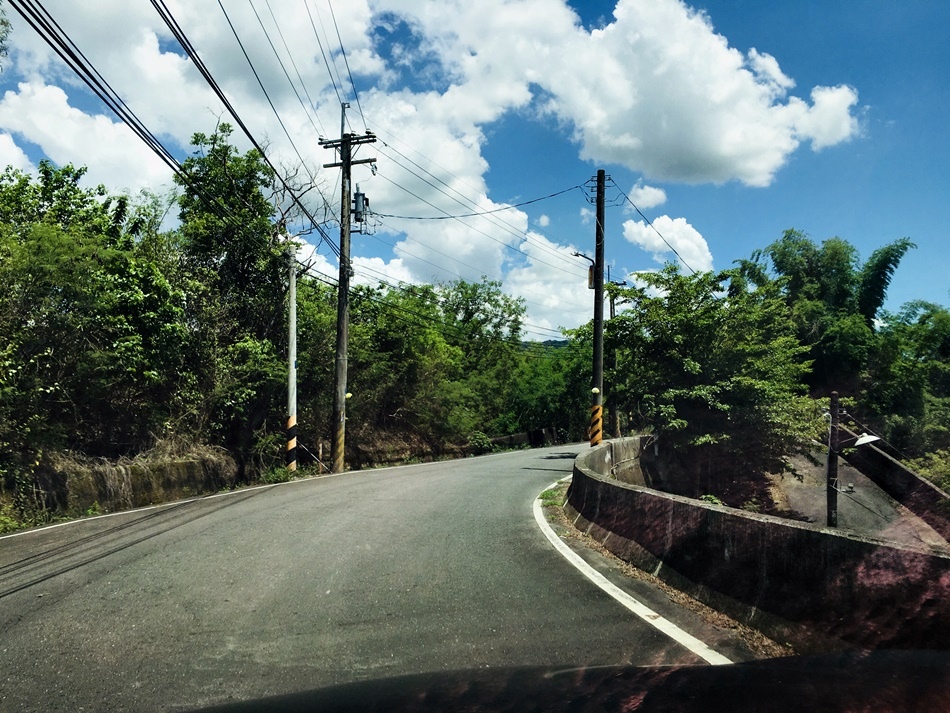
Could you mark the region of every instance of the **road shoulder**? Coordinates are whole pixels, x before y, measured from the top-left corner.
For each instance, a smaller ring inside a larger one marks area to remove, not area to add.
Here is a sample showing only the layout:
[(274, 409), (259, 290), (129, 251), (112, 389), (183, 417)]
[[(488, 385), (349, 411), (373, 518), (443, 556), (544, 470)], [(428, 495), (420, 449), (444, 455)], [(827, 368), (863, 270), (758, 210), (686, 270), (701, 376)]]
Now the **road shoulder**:
[(731, 661), (738, 662), (794, 655), (794, 650), (789, 646), (773, 641), (756, 630), (744, 625), (692, 598), (648, 573), (634, 567), (610, 552), (594, 539), (576, 528), (564, 513), (563, 504), (569, 479), (561, 482), (557, 499), (548, 490), (544, 499), (538, 501), (547, 524), (562, 543), (612, 584), (674, 625)]

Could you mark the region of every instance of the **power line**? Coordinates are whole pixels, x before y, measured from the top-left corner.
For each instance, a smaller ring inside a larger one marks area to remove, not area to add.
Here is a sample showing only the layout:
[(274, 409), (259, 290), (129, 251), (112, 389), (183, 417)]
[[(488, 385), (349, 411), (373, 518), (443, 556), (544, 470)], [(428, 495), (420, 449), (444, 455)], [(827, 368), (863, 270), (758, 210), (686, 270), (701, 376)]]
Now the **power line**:
[[(400, 144), (410, 151), (421, 157), (453, 179), (476, 193), (480, 193), (481, 189), (473, 186), (431, 158), (425, 155), (376, 122), (368, 121), (371, 125), (375, 126), (377, 135), (382, 134), (388, 135), (391, 142)], [(422, 170), (459, 195), (467, 202), (474, 204), (475, 203), (466, 197), (459, 191), (417, 163), (393, 146), (380, 139), (380, 143), (398, 154)]]
[[(376, 276), (380, 283), (389, 285), (394, 289), (411, 292), (411, 290), (403, 288), (402, 284), (394, 285), (389, 281), (389, 276), (382, 272), (365, 265), (360, 265), (356, 274), (363, 273), (371, 273)], [(542, 330), (560, 334), (560, 330), (524, 322), (524, 326), (531, 327), (536, 330)], [(436, 264), (407, 252), (409, 256), (431, 265), (443, 271), (446, 271)], [(541, 307), (544, 306), (521, 297), (525, 304), (531, 304)]]
[(328, 5), (336, 32), (341, 52), (353, 92), (359, 113), (364, 125), (364, 130), (367, 129), (365, 118), (361, 106), (358, 92), (349, 66), (347, 57), (333, 9), (331, 0), (327, 0)]
[[(292, 88), (311, 126), (319, 138), (326, 133), (319, 116), (316, 112), (316, 105), (299, 70), (276, 17), (273, 11), (269, 0), (265, 0), (269, 13), (297, 77), (304, 92), (307, 97), (308, 103), (304, 103), (298, 91), (278, 53), (251, 0), (249, 0), (264, 34), (284, 74)], [(301, 156), (301, 161), (323, 201), (326, 214), (332, 214), (331, 203), (317, 184), (316, 178), (312, 175)], [(319, 126), (314, 125), (314, 118)]]
[[(81, 70), (81, 63), (77, 60), (70, 62), (69, 60), (71, 55), (56, 49), (60, 55), (80, 77), (82, 77), (97, 94), (105, 102), (139, 135), (142, 140), (154, 150), (168, 165), (190, 185), (193, 185), (183, 170), (181, 166), (177, 161), (158, 140), (138, 119), (134, 114), (114, 92), (95, 70), (89, 65), (90, 69), (99, 77), (102, 85), (108, 89), (107, 91), (98, 87), (93, 83), (90, 84), (89, 75)], [(296, 203), (302, 208), (304, 207), (299, 202), (299, 197), (294, 194), (290, 189), (286, 182), (270, 161), (266, 154), (250, 133), (248, 129), (229, 102), (206, 67), (198, 56), (196, 51), (181, 29), (163, 2), (159, 4), (153, 1), (153, 5), (165, 21), (175, 35), (179, 42), (193, 61), (206, 80), (232, 114), (245, 133), (280, 180), (288, 191), (294, 198)], [(269, 97), (257, 72), (254, 67), (240, 38), (237, 34), (233, 24), (223, 6), (219, 1), (219, 6), (224, 14), (234, 35), (244, 54), (247, 61), (255, 75), (261, 88), (268, 100), (278, 119), (281, 119)], [(335, 246), (321, 226), (311, 214), (304, 209), (314, 226), (321, 234), (323, 239), (330, 247), (336, 253)], [(263, 31), (267, 34), (260, 17), (251, 2), (252, 11), (253, 9)], [(268, 36), (268, 41), (279, 62), (280, 60), (279, 54)], [(492, 211), (483, 212), (486, 214), (498, 212), (510, 209), (511, 205)], [(220, 208), (227, 211), (227, 207), (223, 205), (218, 205), (220, 198), (216, 202), (210, 201), (216, 208)], [(574, 187), (559, 192), (549, 197), (573, 190)], [(75, 49), (75, 53), (85, 59), (81, 52), (73, 45)], [(525, 202), (518, 205), (523, 205), (544, 199), (543, 198)], [(226, 221), (234, 216), (223, 215), (218, 211)], [(292, 81), (284, 68), (285, 74), (293, 87)], [(512, 249), (511, 247), (503, 242), (496, 239), (496, 241)], [(289, 133), (281, 121), (281, 124), (290, 139)], [(492, 237), (482, 231), (478, 231), (489, 237)], [(39, 30), (35, 24), (31, 23), (35, 29)], [(480, 214), (471, 214), (471, 218)], [(551, 250), (552, 254), (561, 256)], [(50, 18), (51, 22), (55, 25), (55, 21)], [(537, 261), (550, 265), (542, 260)], [(446, 219), (454, 216), (445, 216)], [(445, 182), (438, 179), (446, 186)], [(445, 253), (439, 253), (449, 257)], [(419, 166), (414, 161), (413, 164)], [(553, 268), (558, 266), (551, 265)], [(299, 150), (297, 155), (300, 156)], [(86, 63), (88, 66), (88, 59)]]
[(265, 0), (266, 5), (274, 23), (284, 47), (306, 96), (308, 101), (308, 106), (320, 127), (320, 134), (327, 134), (316, 111), (316, 103), (312, 98), (305, 82), (294, 60), (293, 54), (290, 49), (270, 4), (270, 0)]
[[(297, 96), (298, 101), (303, 105), (303, 101), (300, 97), (299, 93), (296, 92), (296, 88), (293, 83), (284, 65), (280, 58), (279, 54), (276, 49), (276, 48), (268, 35), (263, 23), (256, 9), (253, 4), (252, 0), (247, 0), (251, 6), (252, 11), (253, 10), (255, 15), (262, 30), (267, 38), (269, 44), (274, 54), (282, 68), (284, 72), (284, 74), (294, 91)], [(235, 29), (233, 24), (227, 14), (222, 5), (221, 8), (235, 37), (235, 38), (240, 46), (243, 53), (248, 63), (251, 68), (252, 72), (254, 72), (255, 77), (258, 81), (258, 83), (261, 87), (262, 91), (263, 91), (276, 115), (277, 113), (274, 107), (273, 102), (271, 102), (269, 97), (257, 72), (254, 67), (242, 42)], [(558, 195), (562, 194), (580, 187), (578, 186), (572, 186), (572, 187), (559, 192), (547, 197), (553, 197), (554, 195)], [(536, 202), (544, 198), (540, 198), (535, 200), (526, 202), (521, 205), (527, 205), (525, 204)], [(497, 211), (506, 210), (510, 208), (501, 208)], [(281, 124), (287, 134), (286, 127), (285, 128), (282, 121)], [(276, 18), (274, 18), (272, 13), (272, 19), (274, 19), (276, 25)], [(337, 28), (337, 32), (339, 33), (339, 28)], [(280, 120), (279, 114), (277, 119)], [(537, 327), (540, 329), (545, 329), (543, 328)], [(498, 212), (496, 211), (489, 211), (492, 212)], [(278, 26), (278, 32), (279, 30), (279, 24)], [(342, 42), (341, 44), (341, 50), (342, 48)], [(293, 143), (292, 139), (291, 141), (292, 145)], [(298, 150), (298, 156), (300, 155)], [(429, 263), (434, 265), (435, 267), (434, 263)], [(219, 7), (220, 5), (220, 0), (219, 1)], [(288, 133), (288, 138), (290, 138), (289, 135)], [(548, 330), (551, 331), (556, 331), (554, 330)], [(476, 213), (472, 215), (477, 215)], [(296, 145), (294, 148), (296, 149)], [(331, 11), (332, 13), (332, 6)], [(335, 16), (334, 21), (335, 23)], [(355, 85), (354, 90), (355, 92)], [(292, 54), (291, 57), (292, 60)], [(445, 253), (439, 253), (444, 254)]]
[[(25, 1), (21, 7), (20, 0), (11, 0), (11, 4), (97, 96), (102, 100), (178, 175), (188, 184), (192, 185), (221, 218), (232, 223), (241, 230), (244, 226), (238, 223), (228, 208), (218, 200), (211, 199), (195, 185), (188, 174), (177, 160), (137, 117), (47, 12), (37, 3), (39, 9), (28, 7)], [(558, 330), (522, 322), (522, 326), (536, 331), (541, 330), (559, 334)], [(380, 300), (376, 300), (393, 308), (400, 308)], [(436, 322), (444, 327), (451, 327), (444, 322)], [(426, 315), (415, 314), (422, 319)]]
[[(401, 284), (395, 285), (388, 281), (388, 276), (381, 272), (364, 265), (359, 267), (357, 274), (364, 273), (371, 273), (376, 276), (380, 284), (385, 284), (392, 288), (408, 294), (414, 294), (411, 289)], [(562, 330), (550, 327), (546, 327), (523, 321), (522, 325), (525, 331), (542, 332), (549, 332), (553, 334), (562, 335)], [(536, 304), (528, 301), (521, 298), (527, 304)]]
[[(563, 267), (527, 254), (520, 247), (514, 246), (500, 239), (481, 229), (463, 222), (461, 218), (449, 216), (446, 211), (388, 177), (380, 170), (377, 175), (414, 198), (437, 210), (447, 214), (447, 217), (456, 220), (472, 230), (503, 246), (504, 248), (528, 257), (535, 262), (540, 263), (569, 274), (576, 275), (576, 273), (568, 270)], [(418, 177), (425, 183), (439, 190), (435, 185), (423, 178)], [(508, 231), (515, 237), (522, 238), (523, 234)], [(564, 257), (564, 262), (571, 263), (567, 258), (557, 253), (553, 253), (559, 257)]]
[[(307, 11), (310, 22), (312, 28), (326, 66), (331, 83), (338, 99), (338, 103), (342, 105), (344, 102), (341, 93), (342, 81), (338, 89), (338, 81), (339, 73), (337, 70), (337, 77), (334, 78), (335, 61), (331, 69), (331, 63), (332, 55), (328, 58), (326, 50), (318, 32), (310, 9), (309, 0), (304, 0), (304, 4)], [(322, 18), (319, 18), (318, 12), (318, 19), (320, 19), (321, 28), (323, 28)]]
[[(264, 24), (252, 0), (247, 0), (268, 43), (276, 60), (293, 91), (316, 135), (320, 136), (326, 132), (322, 128), (318, 129), (314, 121), (313, 112), (308, 110), (308, 106), (303, 100), (285, 65)], [(307, 91), (295, 62), (268, 0), (264, 1), (287, 54), (293, 66), (298, 79), (308, 97), (308, 101), (312, 101)], [(316, 117), (318, 122), (320, 117)]]
[[(280, 117), (275, 108), (274, 107), (273, 102), (271, 102), (266, 90), (263, 85), (260, 78), (253, 65), (248, 55), (229, 18), (227, 18), (227, 13), (225, 12), (225, 16), (228, 20), (228, 22), (231, 27), (232, 32), (237, 40), (251, 68), (254, 74), (257, 79), (260, 86), (272, 108), (279, 121), (280, 121)], [(269, 36), (267, 36), (267, 32), (264, 28), (259, 15), (254, 7), (253, 3), (249, 0), (249, 2), (257, 17), (259, 23), (264, 31), (266, 37), (269, 43), (283, 70), (286, 77), (297, 95), (298, 100), (303, 104), (302, 100), (297, 92), (295, 87), (286, 70), (283, 64), (280, 60), (279, 54), (277, 53), (276, 49), (271, 41)], [(441, 179), (422, 167), (417, 163), (400, 152), (396, 149), (387, 145), (386, 146), (391, 149), (397, 153), (414, 165), (424, 171), (444, 185), (457, 193), (459, 193), (453, 188), (447, 184)], [(541, 245), (541, 249), (557, 257), (561, 260), (569, 264), (572, 262), (565, 256), (555, 251), (549, 249), (547, 246)], [(332, 5), (330, 5), (331, 14), (333, 14), (334, 25), (336, 29), (338, 39), (340, 39), (340, 48), (343, 55), (345, 62), (346, 58), (345, 50), (342, 43), (342, 38), (340, 37), (338, 24), (337, 26), (336, 21), (335, 13), (334, 15)], [(514, 227), (507, 223), (503, 223), (503, 225), (495, 224), (501, 227), (506, 226), (509, 230), (510, 233), (516, 237), (520, 238), (522, 237), (522, 233), (516, 231)], [(291, 144), (297, 152), (298, 158), (299, 156), (303, 162), (303, 158), (300, 156), (300, 152), (297, 149), (294, 143), (282, 121), (280, 122), (281, 126), (284, 130), (285, 134), (287, 134)], [(501, 208), (496, 210), (490, 211), (483, 211), (480, 213), (472, 213), (469, 217), (473, 217), (479, 215), (486, 215), (497, 212), (500, 212), (508, 208)], [(430, 182), (423, 178), (418, 174), (408, 169), (407, 170), (421, 180), (422, 180), (438, 190), (442, 190)], [(316, 35), (319, 43), (319, 35), (316, 30), (316, 26), (314, 25), (313, 20), (312, 14), (310, 14), (309, 6), (307, 6), (308, 14), (310, 16), (311, 24), (313, 30)], [(327, 65), (328, 71), (330, 71), (331, 81), (333, 81), (333, 74), (330, 68), (328, 60), (327, 62), (326, 54), (323, 50), (322, 42), (321, 45), (321, 51), (324, 55), (324, 60)], [(406, 189), (390, 179), (387, 178), (390, 182), (408, 192), (412, 195), (416, 195)], [(508, 243), (501, 243), (510, 249), (515, 250), (524, 254), (524, 251), (513, 247), (507, 244)], [(542, 260), (536, 258), (532, 258), (540, 262), (549, 265), (553, 267), (557, 268), (557, 266)], [(356, 88), (355, 84), (353, 84), (353, 89), (357, 99), (357, 103), (359, 106), (359, 97)], [(366, 123), (365, 116), (363, 116), (362, 108), (360, 105), (360, 114), (363, 119), (364, 127)], [(328, 205), (327, 199), (324, 195), (323, 197), (325, 205)], [(517, 205), (526, 205), (535, 201), (530, 201)], [(453, 216), (444, 216), (440, 218), (443, 219), (448, 219)], [(347, 70), (349, 73), (349, 65), (347, 60)], [(486, 236), (491, 238), (491, 236), (481, 231)], [(350, 74), (350, 79), (352, 84), (352, 74)], [(573, 189), (568, 189), (561, 192), (566, 192)], [(435, 217), (432, 219), (440, 219), (439, 217)], [(391, 217), (400, 217), (398, 216), (388, 216)], [(224, 11), (223, 5), (221, 10)], [(397, 161), (393, 162), (398, 165)], [(278, 31), (280, 29), (278, 24)], [(336, 86), (334, 82), (334, 89)], [(561, 195), (559, 193), (554, 195)], [(292, 59), (292, 53), (291, 55), (291, 61)], [(339, 93), (337, 93), (337, 94), (339, 98)], [(447, 197), (452, 197), (447, 195), (446, 193)], [(219, 0), (219, 5), (221, 4)], [(307, 88), (304, 86), (305, 90)], [(403, 166), (404, 170), (406, 168)], [(444, 193), (444, 191), (440, 191)], [(275, 21), (276, 24), (276, 18)]]
[[(360, 299), (364, 299), (384, 307), (390, 310), (413, 316), (435, 326), (437, 331), (444, 337), (453, 336), (457, 340), (468, 336), (462, 332), (462, 325), (454, 325), (440, 319), (365, 293), (356, 294), (356, 289), (350, 291)], [(297, 260), (297, 264), (302, 267), (304, 273), (322, 283), (334, 288), (338, 288), (338, 283), (319, 271), (314, 271), (312, 267)], [(519, 348), (536, 351), (539, 355), (559, 348), (532, 342), (524, 342), (519, 339)], [(508, 339), (486, 335), (487, 340), (501, 344), (511, 344)], [(578, 348), (569, 342), (565, 348), (574, 350)], [(385, 283), (381, 283), (393, 289), (400, 289), (400, 287)], [(421, 326), (417, 323), (411, 322), (403, 318), (404, 323)], [(414, 294), (406, 288), (407, 294)], [(433, 306), (438, 307), (438, 303), (434, 301)], [(397, 315), (393, 315), (395, 319), (400, 319)]]
[(297, 205), (305, 216), (311, 221), (313, 228), (317, 230), (334, 252), (339, 253), (329, 236), (320, 224), (303, 203), (274, 165), (260, 144), (253, 135), (203, 62), (195, 49), (165, 4), (164, 0), (150, 0), (153, 6), (200, 73), (222, 103), (274, 173), (292, 199), (293, 203)]
[(550, 199), (576, 189), (582, 189), (578, 184), (569, 188), (558, 191), (545, 196), (517, 203), (507, 205), (491, 210), (455, 215), (429, 216), (411, 216), (377, 213), (378, 217), (408, 220), (444, 220), (464, 218), (484, 216), (517, 208)]
[[(479, 273), (500, 282), (504, 282), (503, 278), (498, 275), (488, 273), (464, 262), (455, 257), (433, 247), (416, 239), (417, 242), (428, 250), (436, 253), (458, 264), (468, 268), (474, 273)], [(448, 270), (443, 266), (435, 263), (407, 250), (404, 248), (399, 248), (402, 254), (430, 265), (439, 271), (450, 274), (455, 274)], [(395, 249), (394, 244), (381, 238), (377, 235), (372, 235), (375, 239)], [(525, 299), (526, 304), (544, 308), (545, 305), (529, 300)], [(402, 232), (393, 226), (389, 225), (383, 221), (379, 222), (394, 232)], [(571, 303), (571, 306), (581, 309), (587, 309), (587, 305), (582, 305)]]
[[(451, 200), (461, 205), (469, 205), (475, 208), (480, 208), (476, 202), (466, 196), (444, 180), (398, 150), (385, 142), (380, 141), (385, 148), (393, 151), (447, 189), (456, 194), (459, 198), (454, 197), (425, 178), (415, 171), (407, 167), (384, 151), (379, 152), (390, 159), (392, 163), (400, 167), (408, 173), (434, 188)], [(528, 239), (526, 233), (502, 219), (496, 219), (492, 217), (489, 222), (515, 237)], [(551, 249), (544, 245), (538, 246), (545, 252), (554, 256), (566, 263), (573, 265), (573, 261), (563, 254)], [(437, 209), (448, 215), (448, 211)], [(509, 246), (509, 249), (516, 249)], [(430, 206), (433, 204), (427, 202)]]
[(894, 453), (898, 454), (898, 460), (911, 460), (911, 457), (896, 446), (888, 441), (878, 433), (877, 433), (848, 412), (844, 412), (842, 415), (860, 427), (864, 433), (873, 435), (878, 437), (882, 443), (886, 444)]
[[(411, 296), (420, 297), (417, 293), (414, 285), (405, 283), (394, 284), (389, 280), (389, 276), (379, 271), (365, 265), (360, 265), (356, 270), (356, 274), (365, 274), (370, 273), (376, 276), (378, 285), (384, 285), (391, 289), (400, 291)], [(541, 332), (549, 332), (554, 335), (563, 336), (562, 330), (550, 327), (546, 327), (528, 322), (522, 321), (522, 326), (526, 331)], [(439, 295), (433, 295), (434, 305), (438, 305)], [(528, 304), (533, 304), (523, 298), (517, 298)], [(336, 287), (338, 286), (338, 282), (328, 283)]]
[(162, 143), (144, 124), (113, 89), (41, 4), (37, 2), (10, 0), (10, 4), (66, 64), (113, 113), (117, 116), (167, 165), (178, 175), (184, 175), (181, 165)]
[[(255, 67), (222, 2), (218, 0), (218, 4), (238, 45), (248, 64), (265, 98), (278, 121), (293, 149), (313, 182), (314, 178), (307, 168), (307, 165), (269, 95)], [(263, 30), (263, 25), (252, 1), (248, 1)], [(267, 38), (276, 55), (276, 50), (268, 37)], [(283, 69), (283, 65), (278, 56), (278, 61)]]
[(221, 198), (208, 195), (201, 185), (192, 178), (177, 159), (134, 113), (40, 3), (14, 1), (10, 2), (26, 21), (98, 98), (155, 153), (181, 179), (182, 183), (192, 188), (209, 209), (224, 221), (232, 224), (239, 232), (243, 232), (246, 227), (237, 220)]

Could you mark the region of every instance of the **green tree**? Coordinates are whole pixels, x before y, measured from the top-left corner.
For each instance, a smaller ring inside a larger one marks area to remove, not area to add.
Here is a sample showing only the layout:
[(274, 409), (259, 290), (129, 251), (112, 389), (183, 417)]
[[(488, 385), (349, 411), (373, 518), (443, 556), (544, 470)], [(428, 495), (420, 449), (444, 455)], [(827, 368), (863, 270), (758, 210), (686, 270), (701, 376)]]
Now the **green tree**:
[(592, 330), (588, 327), (568, 331), (564, 342), (525, 346), (522, 353), (522, 362), (513, 380), (512, 401), (512, 412), (517, 418), (517, 431), (525, 431), (546, 428), (555, 429), (561, 441), (585, 440), (591, 399), (590, 386), (592, 367)]
[[(334, 372), (337, 296), (336, 289), (316, 279), (301, 276), (297, 284), (298, 356), (297, 386), (298, 390), (298, 442), (316, 454), (320, 442), (328, 437), (331, 420)], [(355, 392), (358, 396), (361, 390), (358, 386)]]
[(196, 152), (183, 163), (185, 178), (176, 175), (175, 180), (182, 190), (179, 200), (183, 257), (186, 268), (209, 291), (205, 298), (212, 302), (211, 313), (201, 316), (212, 323), (202, 325), (217, 337), (231, 343), (249, 334), (259, 339), (271, 338), (278, 328), (277, 317), (282, 309), (286, 260), (283, 247), (284, 227), (272, 221), (277, 210), (271, 200), (275, 193), (273, 172), (255, 149), (242, 155), (228, 142), (233, 129), (227, 124), (220, 124), (211, 136), (198, 132), (191, 138)]
[(458, 420), (456, 431), (465, 431), (475, 428), (494, 435), (502, 435), (519, 431), (519, 426), (514, 397), (519, 387), (515, 377), (523, 357), (521, 339), (525, 308), (524, 301), (504, 293), (500, 282), (484, 278), (478, 283), (461, 280), (437, 286), (446, 342), (462, 352), (460, 366), (463, 377), (450, 381), (446, 386), (448, 395), (456, 401), (452, 417)]
[(85, 170), (41, 162), (36, 180), (10, 168), (0, 178), (0, 279), (6, 288), (0, 295), (0, 337), (5, 345), (0, 355), (0, 391), (3, 395), (0, 417), (0, 469), (20, 480), (17, 488), (26, 483), (45, 452), (68, 448), (99, 456), (127, 455), (148, 446), (156, 434), (161, 434), (171, 416), (168, 407), (183, 365), (181, 345), (185, 334), (184, 296), (171, 285), (156, 265), (135, 251), (143, 210), (130, 210), (129, 198), (108, 196), (103, 188), (83, 189), (79, 184)]
[(871, 378), (860, 400), (862, 411), (886, 439), (901, 451), (913, 456), (922, 456), (929, 452), (950, 448), (950, 311), (939, 305), (921, 301), (907, 303), (897, 314), (884, 315), (879, 332), (879, 341), (871, 358)]
[(809, 365), (803, 359), (805, 349), (796, 340), (794, 323), (776, 282), (730, 294), (723, 288), (739, 271), (682, 276), (673, 265), (658, 272), (641, 275), (643, 284), (620, 291), (622, 309), (612, 329), (618, 350), (618, 369), (614, 377), (619, 406), (633, 418), (633, 428), (657, 434), (666, 462), (687, 472), (698, 493), (704, 482), (725, 472), (755, 475), (781, 468), (781, 458), (801, 447), (814, 428), (811, 402), (801, 395), (801, 381)]
[(813, 367), (807, 381), (814, 391), (824, 394), (833, 389), (857, 394), (866, 378), (869, 357), (874, 346), (877, 319), (885, 301), (888, 285), (902, 258), (914, 245), (908, 238), (902, 238), (875, 250), (862, 266), (855, 246), (840, 238), (830, 238), (818, 245), (800, 231), (790, 229), (764, 250), (753, 254), (752, 260), (739, 262), (737, 288), (750, 284), (763, 284), (770, 270), (781, 283), (796, 324), (799, 339), (808, 346)]
[(0, 59), (5, 59), (8, 55), (8, 43), (11, 26), (9, 21), (6, 16), (5, 8), (0, 3)]
[(273, 431), (281, 420), (280, 383), (286, 376), (286, 369), (276, 357), (286, 340), (284, 225), (275, 221), (277, 193), (273, 173), (256, 149), (241, 155), (229, 141), (231, 126), (221, 123), (211, 136), (196, 132), (192, 139), (196, 152), (183, 163), (185, 178), (178, 176), (181, 262), (188, 295), (186, 314), (189, 329), (187, 360), (198, 391), (211, 396), (201, 406), (198, 422), (211, 440), (232, 450), (243, 470), (265, 467), (256, 455), (267, 451), (259, 442), (272, 440), (265, 425), (270, 417)]
[(352, 301), (354, 318), (351, 327), (351, 390), (354, 395), (351, 414), (359, 429), (354, 435), (362, 440), (370, 441), (372, 433), (413, 434), (439, 450), (456, 434), (447, 432), (444, 410), (444, 390), (446, 381), (458, 374), (461, 352), (449, 345), (443, 335), (442, 317), (435, 288), (427, 285), (402, 285), (395, 287), (381, 285), (375, 288), (364, 287), (356, 291)]

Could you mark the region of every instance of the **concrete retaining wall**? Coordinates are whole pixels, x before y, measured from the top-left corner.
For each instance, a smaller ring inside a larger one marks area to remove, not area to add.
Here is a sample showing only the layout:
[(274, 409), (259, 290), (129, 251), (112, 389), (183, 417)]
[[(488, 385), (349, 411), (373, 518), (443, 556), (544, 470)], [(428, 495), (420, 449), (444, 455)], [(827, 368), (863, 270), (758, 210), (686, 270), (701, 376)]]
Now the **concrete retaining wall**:
[(557, 434), (555, 428), (544, 428), (510, 435), (494, 437), (490, 439), (492, 444), (503, 447), (513, 448), (519, 446), (541, 447), (558, 443)]
[(618, 555), (715, 608), (757, 628), (779, 641), (791, 643), (801, 651), (824, 651), (849, 647), (950, 649), (950, 557), (923, 549), (906, 548), (810, 525), (718, 506), (611, 479), (609, 465), (619, 451), (631, 452), (635, 446), (610, 443), (583, 453), (576, 461), (567, 507), (576, 524)]
[(947, 494), (925, 479), (905, 467), (898, 461), (872, 445), (866, 445), (853, 449), (846, 449), (842, 455), (845, 460), (864, 474), (883, 490), (927, 523), (945, 539), (950, 540), (950, 501)]
[(209, 452), (183, 457), (112, 463), (91, 461), (85, 462), (55, 457), (44, 463), (38, 475), (42, 486), (49, 496), (48, 507), (67, 514), (82, 513), (93, 507), (105, 512), (111, 512), (159, 503), (233, 487), (237, 478), (238, 468), (233, 459), (223, 452)]

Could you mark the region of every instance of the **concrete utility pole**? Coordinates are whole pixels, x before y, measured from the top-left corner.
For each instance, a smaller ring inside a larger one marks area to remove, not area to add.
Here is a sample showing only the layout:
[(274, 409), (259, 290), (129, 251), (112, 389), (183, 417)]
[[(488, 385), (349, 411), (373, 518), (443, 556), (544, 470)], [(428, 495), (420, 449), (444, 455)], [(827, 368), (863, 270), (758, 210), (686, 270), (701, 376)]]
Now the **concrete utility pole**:
[(340, 161), (323, 165), (325, 168), (342, 167), (340, 241), (340, 259), (338, 289), (338, 301), (333, 422), (334, 433), (331, 448), (332, 472), (337, 473), (344, 471), (346, 406), (347, 390), (347, 361), (349, 298), (349, 284), (352, 273), (350, 258), (351, 166), (355, 164), (374, 163), (375, 159), (352, 160), (353, 149), (363, 144), (376, 142), (376, 136), (368, 131), (362, 136), (345, 133), (345, 111), (350, 105), (344, 102), (341, 106), (341, 138), (337, 140), (320, 140), (319, 144), (325, 148), (338, 149)]
[[(619, 415), (615, 398), (608, 399), (608, 431), (613, 437), (617, 438), (621, 437), (619, 421)], [(616, 368), (617, 351), (616, 348), (612, 348), (607, 354), (607, 369), (614, 375)], [(609, 296), (609, 302), (610, 308), (609, 315), (609, 319), (612, 320), (616, 317), (615, 304), (615, 298), (612, 291)], [(626, 281), (614, 281), (610, 279), (610, 271), (608, 265), (607, 270), (607, 282), (618, 287), (627, 285)]]
[(837, 505), (838, 483), (838, 464), (837, 460), (839, 445), (839, 395), (837, 391), (832, 391), (830, 399), (830, 421), (828, 445), (826, 490), (827, 494), (827, 527), (838, 527), (838, 509)]
[(294, 245), (288, 241), (287, 253), (289, 264), (288, 319), (289, 326), (288, 359), (288, 406), (286, 460), (286, 467), (288, 471), (295, 471), (297, 467), (297, 405), (296, 380), (297, 358), (296, 301), (296, 258)]
[(592, 447), (601, 443), (603, 430), (602, 406), (603, 402), (603, 332), (604, 326), (603, 303), (604, 271), (604, 230), (605, 208), (605, 171), (602, 169), (597, 171), (596, 182), (596, 213), (594, 279), (594, 324), (592, 404), (590, 426), (590, 443)]

